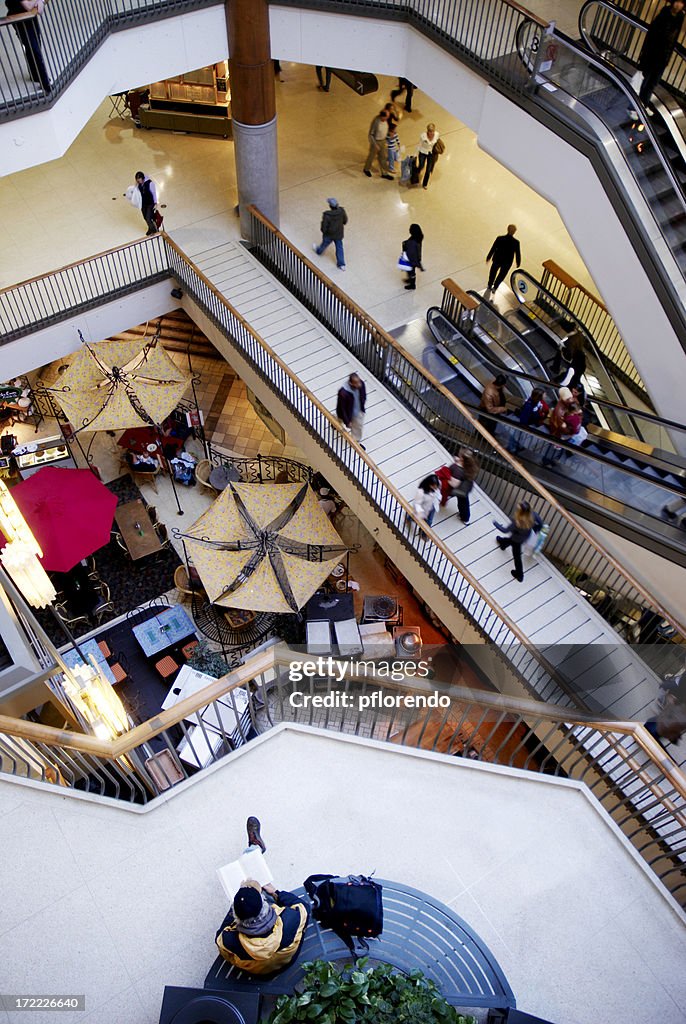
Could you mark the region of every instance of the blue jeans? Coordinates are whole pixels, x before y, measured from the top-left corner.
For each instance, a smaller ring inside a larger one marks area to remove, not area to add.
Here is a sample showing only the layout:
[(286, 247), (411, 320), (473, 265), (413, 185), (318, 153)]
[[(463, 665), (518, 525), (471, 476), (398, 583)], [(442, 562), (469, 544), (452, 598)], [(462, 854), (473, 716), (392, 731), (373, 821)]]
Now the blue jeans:
[(334, 239), (324, 236), (320, 245), (316, 250), (317, 254), (320, 255), (327, 249), (329, 245), (333, 243), (335, 246), (337, 266), (340, 267), (345, 266), (345, 259), (342, 239)]
[(433, 522), (436, 513), (436, 509), (432, 508), (426, 517), (426, 522), (428, 526), (431, 526)]

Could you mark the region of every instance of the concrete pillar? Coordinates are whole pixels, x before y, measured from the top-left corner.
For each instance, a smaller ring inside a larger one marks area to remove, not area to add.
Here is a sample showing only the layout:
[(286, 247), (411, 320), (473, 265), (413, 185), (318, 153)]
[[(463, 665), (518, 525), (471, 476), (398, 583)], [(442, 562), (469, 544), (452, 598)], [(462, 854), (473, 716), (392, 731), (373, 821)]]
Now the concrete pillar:
[(243, 238), (250, 240), (250, 227), (247, 208), (252, 203), (275, 225), (279, 226), (278, 159), (274, 76), (270, 45), (268, 0), (226, 0), (225, 5), (229, 46), (229, 69), (233, 130), (241, 230)]

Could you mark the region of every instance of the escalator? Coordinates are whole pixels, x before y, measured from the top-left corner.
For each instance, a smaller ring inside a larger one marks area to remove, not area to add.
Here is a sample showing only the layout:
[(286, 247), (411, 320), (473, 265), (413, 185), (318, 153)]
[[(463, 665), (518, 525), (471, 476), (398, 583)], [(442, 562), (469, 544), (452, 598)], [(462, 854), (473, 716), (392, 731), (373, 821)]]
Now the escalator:
[[(630, 80), (638, 69), (638, 62), (649, 24), (633, 14), (606, 0), (588, 0), (581, 9), (578, 20), (581, 39), (591, 52), (602, 57)], [(656, 87), (649, 108), (654, 114), (652, 126), (675, 167), (686, 162), (686, 48), (678, 43), (661, 82)]]
[[(666, 422), (648, 413), (616, 406), (597, 398), (595, 403), (605, 417), (631, 414), (632, 421), (643, 424), (643, 432), (663, 441), (663, 447), (620, 434), (588, 421), (588, 437), (580, 447), (562, 444), (563, 457), (551, 466), (542, 466), (542, 459), (551, 452), (551, 440), (545, 431), (521, 427), (515, 414), (492, 417), (499, 422), (498, 438), (505, 445), (512, 436), (520, 447), (516, 457), (571, 511), (677, 563), (686, 566), (686, 459), (676, 452), (675, 438), (686, 452), (686, 427)], [(482, 303), (468, 315), (459, 318), (460, 327), (441, 310), (433, 306), (426, 315), (432, 341), (423, 351), (423, 364), (463, 403), (477, 410), (483, 386), (499, 373), (506, 373), (508, 405), (516, 411), (535, 386), (542, 387), (549, 406), (555, 402), (556, 390), (548, 378), (516, 368), (507, 336), (517, 337), (514, 327), (489, 304)], [(493, 345), (493, 324), (499, 322), (498, 345)], [(522, 339), (518, 339), (517, 351), (523, 351)]]
[[(613, 166), (628, 204), (653, 237), (654, 264), (662, 263), (673, 287), (683, 300), (686, 271), (686, 164), (676, 157), (672, 145), (666, 142), (641, 106), (622, 71), (557, 30), (548, 34), (533, 20), (524, 20), (517, 29), (517, 53), (538, 86), (537, 98), (557, 116), (600, 139)], [(657, 230), (657, 237), (647, 223), (652, 219)], [(633, 107), (639, 117), (629, 115)]]

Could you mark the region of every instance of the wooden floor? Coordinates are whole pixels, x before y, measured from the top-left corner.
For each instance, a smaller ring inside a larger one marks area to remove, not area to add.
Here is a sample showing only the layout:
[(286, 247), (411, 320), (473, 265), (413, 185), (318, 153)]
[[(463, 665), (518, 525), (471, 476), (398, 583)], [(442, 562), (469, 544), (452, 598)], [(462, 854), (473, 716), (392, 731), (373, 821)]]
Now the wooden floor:
[[(495, 543), (494, 519), (504, 523), (508, 517), (476, 486), (472, 493), (470, 524), (464, 525), (458, 519), (454, 502), (438, 513), (433, 530), (533, 644), (544, 651), (546, 658), (581, 689), (588, 706), (617, 718), (645, 720), (657, 694), (658, 681), (629, 647), (544, 556), (525, 563), (524, 583), (513, 580), (510, 552), (502, 552)], [(369, 378), (363, 366), (236, 241), (224, 245), (186, 254), (260, 336), (330, 411), (335, 409), (337, 391), (353, 370), (360, 373), (367, 385), (367, 409), (364, 438), (367, 453), (405, 498), (412, 499), (419, 480), (450, 459), (436, 439), (377, 381)]]

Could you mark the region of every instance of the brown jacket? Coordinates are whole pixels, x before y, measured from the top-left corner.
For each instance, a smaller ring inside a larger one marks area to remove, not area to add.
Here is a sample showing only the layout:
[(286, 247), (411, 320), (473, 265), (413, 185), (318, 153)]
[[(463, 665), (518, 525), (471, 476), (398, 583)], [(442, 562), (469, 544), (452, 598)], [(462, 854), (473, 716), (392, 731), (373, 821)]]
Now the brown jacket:
[(496, 385), (494, 381), (490, 381), (484, 388), (481, 398), (479, 408), (489, 413), (496, 414), (501, 414), (506, 412), (507, 408), (504, 402), (504, 394), (503, 390), (500, 386)]

